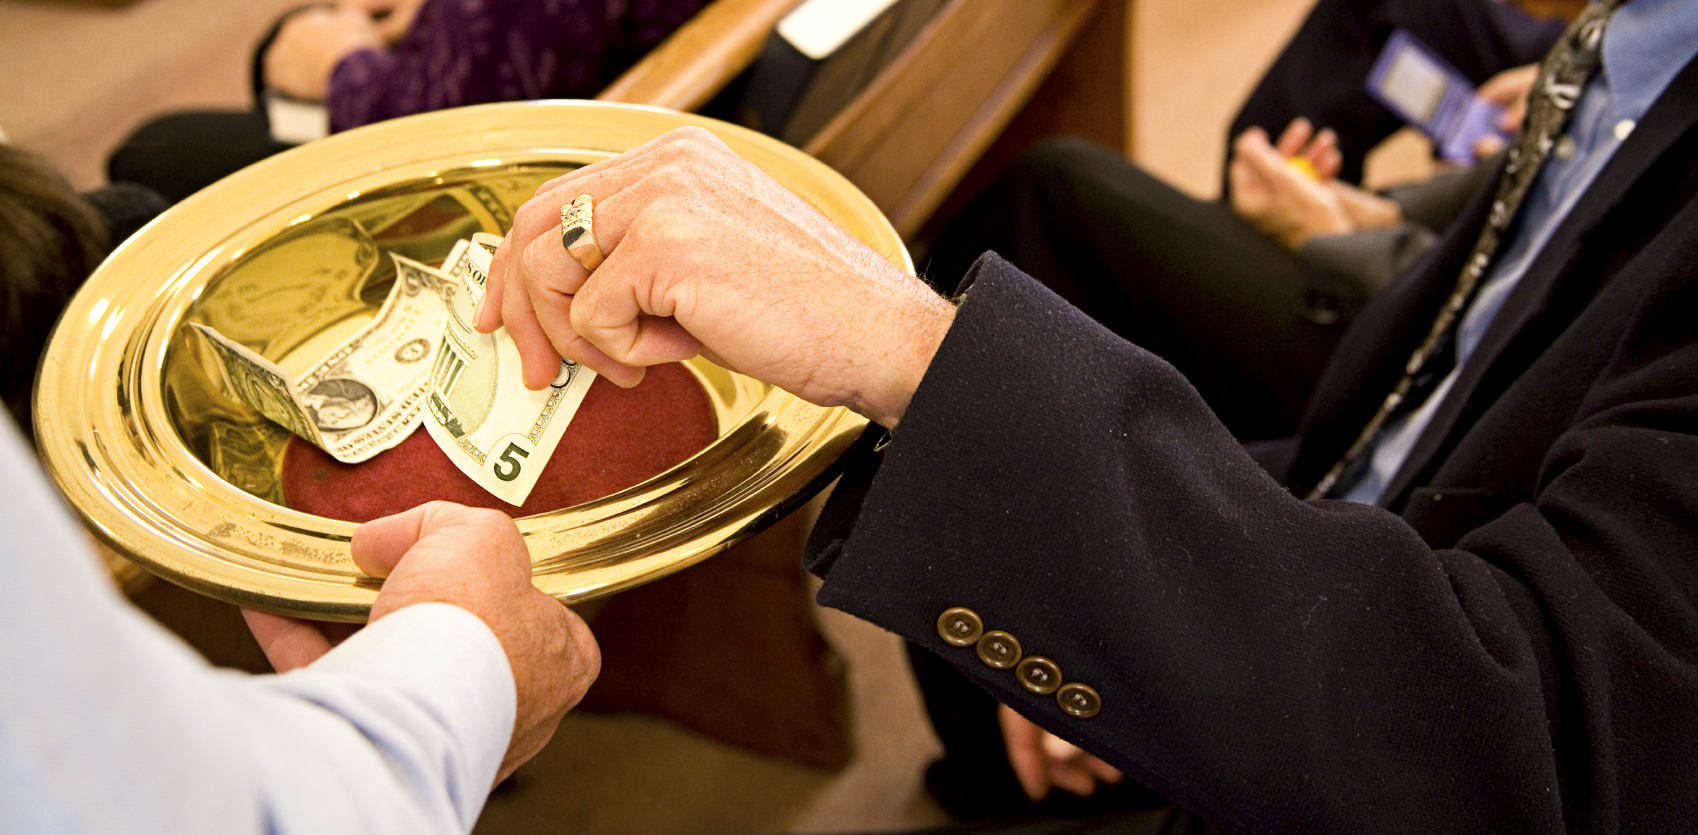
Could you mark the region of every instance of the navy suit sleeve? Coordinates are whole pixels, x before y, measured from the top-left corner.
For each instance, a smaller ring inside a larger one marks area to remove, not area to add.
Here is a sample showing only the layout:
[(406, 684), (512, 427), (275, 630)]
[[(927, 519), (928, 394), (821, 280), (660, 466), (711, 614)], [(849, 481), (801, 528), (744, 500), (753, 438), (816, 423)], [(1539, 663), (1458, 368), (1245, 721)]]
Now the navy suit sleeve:
[[(1545, 490), (1552, 505), (1475, 533), (1476, 551), (1434, 550), (1398, 515), (1372, 506), (1297, 500), (1251, 460), (1174, 368), (1109, 333), (993, 255), (980, 262), (954, 325), (873, 475), (850, 473), (817, 531), (811, 567), (826, 578), (819, 599), (907, 636), (955, 664), (1000, 700), (1222, 826), (1255, 831), (1560, 831), (1565, 825), (1563, 790), (1574, 785), (1550, 725), (1549, 689), (1574, 683), (1547, 646), (1589, 631), (1616, 611), (1570, 550), (1645, 547), (1644, 541), (1580, 541), (1612, 496), (1598, 481), (1622, 478), (1621, 465), (1579, 450), (1659, 443), (1622, 427), (1564, 435), (1580, 447), (1561, 453), (1601, 472), (1556, 474)], [(1101, 714), (1082, 720), (937, 635), (936, 620), (950, 607), (965, 607), (1059, 666), (1064, 681), (1085, 683), (1101, 694)], [(1669, 463), (1641, 471), (1644, 478), (1671, 479), (1698, 461), (1691, 435), (1663, 433)], [(1670, 501), (1641, 513), (1635, 524), (1690, 520), (1691, 502)], [(1654, 586), (1663, 614), (1689, 629), (1694, 615)], [(1516, 564), (1548, 566), (1547, 579), (1513, 576)], [(1679, 727), (1694, 728), (1691, 704), (1669, 716)], [(1692, 703), (1693, 682), (1674, 680)], [(1589, 626), (1549, 622), (1570, 615)]]

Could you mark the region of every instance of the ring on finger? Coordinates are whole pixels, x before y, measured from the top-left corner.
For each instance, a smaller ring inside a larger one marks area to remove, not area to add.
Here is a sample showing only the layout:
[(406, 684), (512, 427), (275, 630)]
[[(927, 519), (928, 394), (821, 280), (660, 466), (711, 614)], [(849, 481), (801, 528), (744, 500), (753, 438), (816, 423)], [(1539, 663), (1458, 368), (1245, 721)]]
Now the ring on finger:
[(594, 271), (605, 259), (596, 239), (593, 228), (593, 200), (589, 194), (581, 194), (570, 203), (561, 206), (561, 241), (566, 251), (588, 271)]

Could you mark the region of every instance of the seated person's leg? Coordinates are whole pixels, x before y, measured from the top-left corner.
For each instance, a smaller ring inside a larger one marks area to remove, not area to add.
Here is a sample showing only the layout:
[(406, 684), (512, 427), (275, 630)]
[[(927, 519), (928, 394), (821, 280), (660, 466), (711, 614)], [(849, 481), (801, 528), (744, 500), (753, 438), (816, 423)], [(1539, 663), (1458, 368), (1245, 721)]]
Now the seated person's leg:
[(226, 112), (192, 112), (167, 115), (147, 123), (130, 136), (108, 159), (108, 178), (113, 182), (133, 182), (154, 190), (174, 203), (238, 170), (292, 146), (273, 141), (265, 115), (256, 111), (234, 111)]
[(1035, 148), (985, 193), (940, 239), (928, 272), (948, 288), (985, 249), (995, 250), (1121, 336), (1161, 356), (1182, 370), (1236, 435), (1247, 440), (1290, 435), (1321, 369), (1344, 328), (1342, 320), (1323, 324), (1308, 319), (1310, 284), (1294, 256), (1237, 218), (1226, 205), (1189, 198), (1112, 153), (1079, 140), (1057, 140)]
[(108, 242), (114, 247), (124, 241), (169, 207), (169, 203), (157, 192), (134, 183), (124, 182), (114, 182), (106, 186), (84, 194), (83, 198), (91, 204), (106, 222), (108, 229)]

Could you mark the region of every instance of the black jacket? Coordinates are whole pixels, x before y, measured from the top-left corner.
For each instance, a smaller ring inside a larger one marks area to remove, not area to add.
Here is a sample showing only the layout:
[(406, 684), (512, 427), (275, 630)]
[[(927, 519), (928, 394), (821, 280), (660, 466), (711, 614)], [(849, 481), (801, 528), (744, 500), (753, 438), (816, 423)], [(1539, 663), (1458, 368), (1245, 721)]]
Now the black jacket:
[[(1630, 136), (1513, 292), (1380, 508), (1298, 500), (1349, 443), (1392, 385), (1449, 290), (1487, 210), (1482, 199), (1416, 269), (1392, 284), (1356, 320), (1316, 393), (1291, 473), (1283, 485), (1250, 460), (1172, 367), (1113, 336), (996, 258), (982, 260), (955, 323), (889, 446), (857, 459), (816, 530), (811, 567), (827, 579), (819, 599), (901, 633), (952, 661), (1008, 704), (1220, 825), (1257, 832), (1677, 832), (1698, 827), (1698, 198), (1698, 63), (1686, 67)], [(962, 606), (1101, 695), (1101, 714), (1083, 720), (938, 636), (937, 618)]]

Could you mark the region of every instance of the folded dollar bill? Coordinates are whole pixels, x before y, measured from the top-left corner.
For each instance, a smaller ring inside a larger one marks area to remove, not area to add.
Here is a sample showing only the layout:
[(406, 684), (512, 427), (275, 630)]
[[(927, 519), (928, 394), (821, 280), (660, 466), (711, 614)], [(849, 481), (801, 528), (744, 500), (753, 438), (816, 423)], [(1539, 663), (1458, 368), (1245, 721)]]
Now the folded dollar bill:
[(551, 385), (538, 392), (526, 389), (518, 349), (504, 327), (491, 334), (480, 334), (471, 326), (473, 314), (483, 297), (492, 255), (500, 238), (479, 233), (464, 250), (456, 250), (457, 259), (445, 263), (445, 273), (456, 278), (465, 292), (456, 294), (449, 303), (447, 320), (428, 385), (426, 429), (459, 469), (491, 493), (513, 505), (521, 505), (531, 492), (593, 381), (596, 374), (574, 362), (564, 361)]
[(518, 350), (504, 328), (485, 336), (471, 327), (472, 314), (483, 295), (492, 255), (501, 238), (482, 233), (456, 244), (441, 271), (391, 252), (397, 270), (395, 283), (376, 318), (301, 375), (295, 375), (209, 327), (193, 323), (211, 349), (227, 387), (236, 398), (345, 463), (363, 462), (403, 441), (422, 423), (455, 465), (492, 494), (517, 507), (526, 500), (596, 375), (584, 367), (565, 361), (552, 385), (537, 393), (525, 388)]
[(246, 404), (345, 463), (358, 463), (400, 443), (418, 427), (424, 407), (424, 391), (454, 288), (452, 281), (435, 269), (392, 253), (398, 274), (390, 293), (374, 319), (302, 375), (294, 375), (255, 352), (204, 325), (194, 324), (216, 357), (229, 391)]

